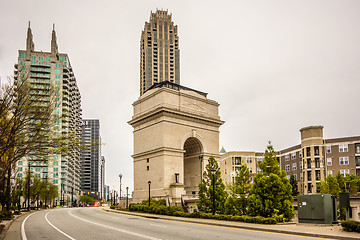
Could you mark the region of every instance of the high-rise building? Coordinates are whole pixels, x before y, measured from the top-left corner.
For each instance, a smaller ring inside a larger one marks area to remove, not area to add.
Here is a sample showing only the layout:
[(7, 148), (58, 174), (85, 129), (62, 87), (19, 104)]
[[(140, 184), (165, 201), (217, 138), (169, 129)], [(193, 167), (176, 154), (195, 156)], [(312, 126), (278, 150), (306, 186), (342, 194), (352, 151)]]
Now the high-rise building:
[(100, 127), (100, 123), (99, 119), (83, 119), (82, 132), (82, 143), (83, 147), (81, 151), (81, 190), (86, 193), (89, 192), (96, 192), (98, 197), (98, 198), (102, 198), (103, 190), (103, 162), (104, 162), (101, 156), (101, 146)]
[[(54, 136), (63, 136), (71, 133), (80, 138), (81, 130), (81, 121), (82, 115), (80, 94), (68, 55), (64, 53), (59, 53), (58, 48), (55, 29), (52, 30), (51, 48), (51, 52), (35, 51), (32, 32), (29, 24), (27, 33), (26, 50), (19, 50), (18, 62), (15, 66), (15, 80), (28, 82), (31, 88), (29, 94), (35, 97), (40, 104), (47, 105), (51, 104), (53, 111), (51, 120), (50, 129), (45, 129)], [(19, 161), (17, 172), (18, 177), (25, 177), (28, 165), (34, 177), (45, 178), (58, 186), (61, 198), (63, 199), (64, 204), (70, 205), (72, 193), (76, 192), (80, 190), (80, 151), (76, 148), (72, 148), (66, 153), (52, 152), (46, 157), (46, 161), (38, 156), (30, 154)], [(47, 91), (52, 88), (55, 91)]]
[(155, 83), (166, 81), (178, 84), (180, 84), (180, 61), (179, 38), (177, 34), (178, 27), (172, 21), (172, 15), (166, 11), (158, 10), (155, 13), (151, 12), (150, 21), (145, 23), (144, 31), (142, 31), (140, 44), (141, 48), (140, 63), (140, 95), (142, 95)]

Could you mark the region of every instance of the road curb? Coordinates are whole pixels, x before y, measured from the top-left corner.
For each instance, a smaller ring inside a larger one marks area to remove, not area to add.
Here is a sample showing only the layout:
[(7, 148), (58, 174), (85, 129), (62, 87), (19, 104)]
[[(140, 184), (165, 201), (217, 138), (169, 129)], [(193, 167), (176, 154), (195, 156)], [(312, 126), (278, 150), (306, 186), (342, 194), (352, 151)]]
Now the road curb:
[(103, 208), (104, 211), (120, 214), (130, 215), (135, 216), (147, 218), (160, 219), (177, 221), (184, 222), (194, 223), (208, 225), (226, 227), (235, 228), (258, 231), (278, 233), (295, 235), (312, 237), (323, 238), (333, 239), (348, 240), (359, 240), (359, 237), (345, 236), (330, 235), (317, 233), (311, 233), (292, 231), (277, 229), (271, 229), (264, 227), (260, 227), (249, 225), (246, 226), (242, 225), (230, 224), (233, 222), (221, 220), (215, 220), (219, 222), (210, 222), (202, 221), (203, 219), (188, 218), (171, 216), (161, 215), (157, 215), (144, 213), (130, 212)]

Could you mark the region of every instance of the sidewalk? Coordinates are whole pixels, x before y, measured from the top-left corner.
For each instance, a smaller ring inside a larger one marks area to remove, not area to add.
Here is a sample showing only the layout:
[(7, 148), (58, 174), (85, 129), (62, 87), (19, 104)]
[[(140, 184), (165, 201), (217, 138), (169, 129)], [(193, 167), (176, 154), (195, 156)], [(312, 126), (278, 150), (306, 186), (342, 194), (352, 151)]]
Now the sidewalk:
[(342, 227), (339, 225), (317, 225), (311, 224), (289, 223), (282, 223), (274, 225), (270, 225), (247, 223), (218, 220), (207, 219), (178, 217), (162, 215), (133, 212), (115, 210), (108, 208), (103, 208), (105, 211), (114, 213), (131, 215), (140, 217), (160, 219), (176, 221), (210, 225), (243, 229), (260, 231), (273, 232), (287, 234), (322, 238), (335, 239), (350, 240), (355, 239), (360, 240), (360, 233), (348, 232), (342, 231)]

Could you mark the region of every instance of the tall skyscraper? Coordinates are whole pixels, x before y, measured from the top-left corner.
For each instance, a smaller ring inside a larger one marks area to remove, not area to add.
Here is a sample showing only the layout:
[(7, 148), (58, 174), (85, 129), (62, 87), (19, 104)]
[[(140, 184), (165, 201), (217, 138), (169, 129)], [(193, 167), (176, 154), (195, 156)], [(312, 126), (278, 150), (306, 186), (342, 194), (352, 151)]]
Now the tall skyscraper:
[(140, 65), (140, 95), (142, 95), (155, 83), (166, 81), (169, 81), (173, 83), (180, 84), (180, 61), (179, 38), (177, 34), (178, 27), (172, 21), (172, 16), (167, 11), (157, 10), (155, 13), (151, 12), (150, 21), (145, 23), (144, 31), (142, 31), (140, 44), (141, 48)]
[[(26, 50), (19, 50), (18, 62), (15, 66), (15, 81), (27, 81), (31, 89), (29, 93), (36, 98), (39, 104), (47, 105), (51, 104), (53, 110), (50, 128), (46, 130), (51, 134), (55, 136), (64, 136), (65, 134), (72, 133), (79, 137), (81, 136), (82, 113), (81, 106), (81, 97), (71, 65), (67, 54), (58, 52), (58, 48), (55, 29), (52, 30), (51, 48), (51, 52), (35, 51), (32, 32), (29, 24), (27, 33)], [(46, 157), (46, 161), (38, 155), (29, 155), (18, 162), (18, 177), (25, 177), (28, 165), (34, 177), (45, 178), (58, 186), (59, 192), (65, 204), (69, 205), (71, 201), (71, 195), (80, 190), (80, 150), (72, 148), (69, 152), (62, 154), (58, 152), (52, 152)], [(52, 89), (55, 91), (48, 91)]]
[[(101, 145), (100, 128), (100, 124), (99, 119), (83, 119), (82, 134), (82, 143), (83, 147), (81, 151), (81, 190), (87, 194), (87, 192), (96, 192), (98, 198), (102, 198), (103, 192), (103, 164), (103, 160), (101, 156)], [(104, 160), (105, 163), (105, 157)]]

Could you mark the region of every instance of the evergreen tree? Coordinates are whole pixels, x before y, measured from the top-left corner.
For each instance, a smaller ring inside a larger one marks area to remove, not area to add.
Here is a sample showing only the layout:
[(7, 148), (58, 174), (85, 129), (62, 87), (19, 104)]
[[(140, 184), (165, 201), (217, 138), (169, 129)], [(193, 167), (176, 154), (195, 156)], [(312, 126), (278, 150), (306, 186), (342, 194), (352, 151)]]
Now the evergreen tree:
[(325, 194), (330, 194), (334, 196), (338, 196), (340, 191), (339, 185), (337, 179), (331, 174), (329, 174), (325, 179), (325, 180), (320, 183), (320, 193)]
[(346, 192), (346, 187), (345, 178), (342, 174), (341, 175), (339, 171), (336, 177), (338, 185), (339, 183), (340, 192)]
[(250, 185), (251, 179), (251, 175), (247, 166), (245, 165), (241, 165), (239, 171), (236, 172), (236, 175), (233, 183), (229, 183), (228, 186), (229, 192), (230, 192), (225, 205), (227, 215), (228, 214), (229, 214), (236, 215), (234, 214), (246, 215), (247, 213), (247, 208), (248, 200), (247, 200), (251, 186)]
[(299, 194), (297, 180), (296, 180), (294, 175), (292, 174), (290, 177), (290, 183), (292, 187), (292, 196), (298, 196)]
[(277, 215), (282, 215), (286, 221), (290, 221), (294, 215), (294, 210), (292, 205), (293, 199), (291, 195), (292, 193), (292, 188), (289, 181), (286, 176), (286, 172), (281, 170), (274, 149), (270, 142), (265, 152), (265, 158), (261, 161), (259, 161), (259, 166), (262, 171), (256, 175), (249, 199), (249, 206), (248, 208), (249, 214), (254, 216), (259, 215), (265, 217), (274, 217)]
[(216, 171), (214, 175), (215, 189), (215, 209), (216, 213), (224, 213), (224, 208), (225, 202), (227, 195), (224, 184), (221, 178), (220, 168), (217, 162), (213, 156), (211, 156), (208, 161), (208, 163), (205, 168), (205, 172), (203, 173), (203, 177), (202, 181), (199, 185), (199, 198), (200, 202), (198, 203), (198, 207), (199, 211), (211, 213), (213, 210), (213, 176), (212, 172), (213, 168)]

